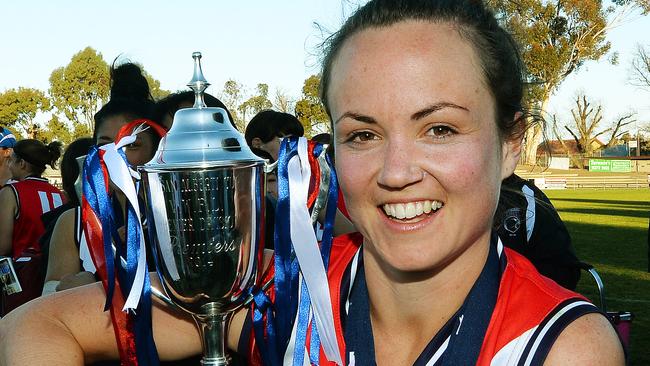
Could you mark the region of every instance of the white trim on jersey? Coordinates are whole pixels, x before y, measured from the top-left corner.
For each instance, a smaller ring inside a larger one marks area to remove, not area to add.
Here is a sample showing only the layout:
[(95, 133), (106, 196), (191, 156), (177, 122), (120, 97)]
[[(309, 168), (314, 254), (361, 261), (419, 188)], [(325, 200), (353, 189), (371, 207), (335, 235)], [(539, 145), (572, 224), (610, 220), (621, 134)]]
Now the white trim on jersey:
[(53, 208), (57, 208), (61, 206), (63, 203), (62, 199), (61, 194), (57, 193), (52, 193), (53, 207)]
[(42, 191), (37, 191), (38, 194), (41, 206), (41, 211), (42, 213), (46, 213), (50, 211), (50, 206), (48, 197), (46, 192)]
[(354, 281), (355, 281), (356, 276), (358, 268), (359, 257), (362, 250), (360, 246), (359, 248), (354, 256), (351, 264), (350, 277), (350, 284), (348, 287), (347, 295), (345, 305), (345, 313), (347, 314), (349, 313), (350, 297)]
[(531, 348), (527, 358), (524, 364), (526, 366), (530, 366), (540, 344), (544, 338), (551, 327), (565, 314), (572, 309), (579, 306), (584, 305), (592, 305), (591, 303), (584, 301), (577, 301), (568, 304), (557, 312), (544, 326), (535, 340)]
[(521, 334), (520, 336), (512, 340), (498, 351), (492, 359), (490, 365), (495, 366), (506, 366), (517, 365), (530, 339), (537, 329), (538, 325)]
[(426, 366), (434, 366), (436, 363), (442, 356), (446, 350), (449, 344), (450, 340), (451, 337), (447, 337), (447, 338), (434, 354), (426, 364)]

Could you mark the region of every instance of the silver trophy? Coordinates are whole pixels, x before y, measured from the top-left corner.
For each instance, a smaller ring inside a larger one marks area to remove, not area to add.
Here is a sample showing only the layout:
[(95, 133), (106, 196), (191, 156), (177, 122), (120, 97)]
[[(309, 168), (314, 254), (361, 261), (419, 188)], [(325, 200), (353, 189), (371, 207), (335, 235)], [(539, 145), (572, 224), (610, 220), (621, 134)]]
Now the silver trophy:
[(147, 196), (147, 220), (155, 250), (157, 269), (168, 301), (193, 316), (198, 326), (202, 341), (203, 352), (202, 365), (228, 365), (228, 359), (225, 349), (226, 325), (231, 314), (247, 300), (249, 290), (258, 278), (264, 243), (264, 161), (252, 153), (241, 134), (233, 128), (224, 109), (205, 107), (202, 94), (209, 85), (203, 75), (200, 62), (201, 54), (195, 51), (192, 56), (194, 60), (194, 76), (188, 85), (196, 94), (194, 107), (179, 110), (175, 115), (172, 128), (162, 140), (152, 161), (140, 168)]

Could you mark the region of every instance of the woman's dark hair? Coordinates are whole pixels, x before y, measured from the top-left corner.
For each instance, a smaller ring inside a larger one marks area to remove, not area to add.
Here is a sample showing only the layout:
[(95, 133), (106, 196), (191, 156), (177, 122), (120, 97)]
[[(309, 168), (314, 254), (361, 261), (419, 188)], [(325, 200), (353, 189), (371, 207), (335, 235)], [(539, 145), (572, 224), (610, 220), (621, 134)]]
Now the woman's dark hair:
[(29, 164), (30, 175), (40, 177), (45, 170), (47, 165), (56, 170), (56, 162), (61, 155), (61, 150), (62, 144), (57, 141), (51, 142), (50, 144), (46, 145), (41, 141), (33, 139), (25, 139), (17, 142), (13, 149), (13, 153), (19, 158), (23, 160)]
[(80, 205), (75, 191), (74, 184), (80, 172), (76, 158), (87, 154), (90, 148), (94, 143), (94, 139), (87, 137), (85, 138), (80, 138), (70, 143), (64, 153), (60, 164), (62, 180), (62, 186), (68, 198), (68, 202), (74, 205)]
[(372, 0), (362, 7), (346, 21), (340, 30), (328, 38), (324, 44), (325, 49), (323, 63), (320, 95), (326, 110), (331, 119), (330, 107), (328, 97), (333, 64), (339, 52), (348, 38), (366, 29), (387, 27), (403, 21), (411, 20), (438, 23), (447, 22), (457, 25), (459, 33), (473, 45), (481, 62), (485, 80), (496, 102), (497, 124), (503, 138), (520, 137), (525, 130), (526, 117), (514, 120), (515, 113), (523, 111), (522, 101), (523, 95), (523, 64), (515, 42), (509, 33), (499, 26), (492, 11), (488, 9), (482, 0)]
[[(176, 111), (180, 109), (182, 104), (189, 104), (193, 105), (195, 100), (195, 95), (193, 91), (189, 90), (180, 92), (173, 93), (156, 102), (156, 103), (153, 113), (152, 119), (158, 123), (162, 123), (165, 116), (173, 117)], [(207, 93), (204, 93), (204, 101), (207, 107), (214, 107), (223, 108), (226, 112), (232, 126), (237, 129), (233, 117), (227, 107), (217, 98)]]
[(304, 135), (304, 128), (298, 119), (294, 116), (290, 114), (271, 110), (265, 110), (260, 112), (252, 118), (246, 128), (245, 134), (245, 138), (248, 145), (252, 147), (252, 139), (259, 138), (263, 143), (267, 143), (275, 137), (292, 136), (300, 137)]
[(96, 142), (97, 136), (97, 132), (101, 125), (109, 118), (114, 116), (123, 115), (129, 120), (140, 118), (152, 119), (154, 104), (148, 83), (139, 65), (132, 63), (126, 63), (116, 66), (114, 61), (110, 71), (111, 81), (110, 100), (94, 115), (94, 129), (93, 138)]

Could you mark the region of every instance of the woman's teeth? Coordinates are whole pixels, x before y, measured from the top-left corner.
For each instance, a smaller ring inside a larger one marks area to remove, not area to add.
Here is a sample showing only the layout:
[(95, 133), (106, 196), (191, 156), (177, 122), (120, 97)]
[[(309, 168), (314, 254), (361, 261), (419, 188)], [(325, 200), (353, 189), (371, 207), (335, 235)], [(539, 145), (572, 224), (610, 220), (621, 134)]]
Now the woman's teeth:
[(442, 202), (438, 201), (424, 200), (426, 201), (411, 202), (407, 203), (385, 204), (383, 206), (384, 212), (390, 217), (401, 219), (409, 219), (438, 210), (444, 206)]

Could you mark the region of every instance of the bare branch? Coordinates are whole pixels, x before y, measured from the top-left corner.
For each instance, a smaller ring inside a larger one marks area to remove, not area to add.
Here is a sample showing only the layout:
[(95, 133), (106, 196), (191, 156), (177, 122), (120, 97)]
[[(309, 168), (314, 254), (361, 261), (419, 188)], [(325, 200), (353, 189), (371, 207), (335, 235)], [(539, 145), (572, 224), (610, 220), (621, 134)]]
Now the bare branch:
[(630, 84), (649, 90), (650, 90), (650, 56), (642, 45), (637, 45), (637, 49), (633, 60), (631, 65), (632, 69), (632, 74), (630, 78)]

